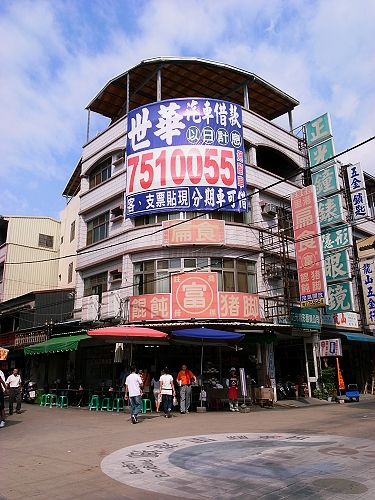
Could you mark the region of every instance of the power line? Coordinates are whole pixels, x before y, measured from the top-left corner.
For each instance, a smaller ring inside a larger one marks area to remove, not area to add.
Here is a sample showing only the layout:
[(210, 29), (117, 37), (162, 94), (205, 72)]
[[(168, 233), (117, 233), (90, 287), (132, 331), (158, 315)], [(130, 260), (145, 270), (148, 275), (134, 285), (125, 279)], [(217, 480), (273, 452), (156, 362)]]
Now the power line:
[[(303, 168), (301, 167), (287, 178), (280, 179), (269, 185), (263, 188), (259, 188), (252, 193), (248, 194), (245, 198), (249, 199), (255, 195), (270, 189), (286, 181), (293, 179), (297, 174), (311, 171), (312, 168), (316, 169), (328, 162), (359, 147), (375, 139), (375, 135), (366, 140), (342, 152), (337, 154), (330, 158), (321, 162), (313, 167)], [(168, 229), (174, 228), (191, 220), (194, 220), (202, 217), (210, 213), (219, 212), (224, 208), (232, 205), (233, 201), (222, 206), (220, 210), (218, 209), (203, 211), (191, 218), (182, 220), (167, 228), (163, 228), (158, 229), (153, 232), (146, 235), (144, 234), (135, 237), (128, 240), (112, 244), (105, 247), (107, 249), (119, 246), (119, 245), (128, 244), (143, 238), (155, 235)], [(10, 262), (6, 265), (32, 264), (37, 263), (48, 262), (70, 258), (74, 258), (78, 256), (85, 255), (103, 250), (103, 248), (97, 248), (79, 252), (78, 250), (77, 253), (54, 258), (19, 262)], [(241, 201), (243, 199), (237, 199), (237, 201)]]

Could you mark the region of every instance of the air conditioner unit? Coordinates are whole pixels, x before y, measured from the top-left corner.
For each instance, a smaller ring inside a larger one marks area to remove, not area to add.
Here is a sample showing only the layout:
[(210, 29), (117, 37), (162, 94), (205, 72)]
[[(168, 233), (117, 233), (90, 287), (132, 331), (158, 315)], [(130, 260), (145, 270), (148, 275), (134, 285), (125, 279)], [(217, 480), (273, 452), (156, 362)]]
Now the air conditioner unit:
[(98, 320), (99, 316), (100, 306), (99, 299), (99, 295), (89, 295), (91, 296), (83, 297), (82, 302), (82, 310), (81, 321), (93, 321)]
[(265, 272), (266, 276), (270, 279), (282, 279), (283, 275), (281, 268), (281, 267), (274, 265), (267, 265), (265, 269)]
[(262, 214), (267, 215), (274, 217), (278, 214), (277, 213), (278, 208), (276, 205), (269, 203), (265, 203), (267, 204), (262, 205)]
[(121, 297), (119, 291), (111, 291), (103, 293), (102, 297), (101, 312), (101, 318), (118, 318), (121, 314)]

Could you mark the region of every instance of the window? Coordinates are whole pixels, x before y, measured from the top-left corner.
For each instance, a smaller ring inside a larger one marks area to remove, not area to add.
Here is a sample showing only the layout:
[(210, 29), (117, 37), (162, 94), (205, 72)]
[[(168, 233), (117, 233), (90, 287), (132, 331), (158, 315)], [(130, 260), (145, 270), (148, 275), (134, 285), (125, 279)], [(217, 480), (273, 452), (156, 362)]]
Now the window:
[(89, 277), (84, 279), (84, 296), (99, 295), (99, 301), (101, 302), (102, 293), (107, 291), (107, 272), (103, 272)]
[(72, 242), (75, 238), (75, 220), (71, 223), (70, 230), (70, 242)]
[(39, 234), (39, 241), (38, 246), (48, 248), (53, 248), (53, 236), (41, 234)]
[(171, 293), (171, 283), (170, 276), (174, 273), (194, 270), (198, 272), (213, 271), (217, 273), (218, 277), (218, 290), (248, 293), (257, 293), (256, 272), (256, 267), (254, 262), (242, 260), (215, 258), (187, 258), (183, 259), (177, 258), (142, 262), (134, 264), (134, 295), (139, 295), (157, 293)]
[(108, 237), (109, 221), (109, 212), (107, 212), (87, 222), (87, 233), (86, 244), (89, 245), (96, 242), (104, 239)]
[(256, 268), (254, 262), (233, 259), (219, 258), (211, 258), (211, 270), (216, 272), (218, 276), (218, 291), (250, 293), (257, 293), (256, 274)]
[(95, 168), (92, 171), (89, 176), (89, 187), (90, 189), (100, 184), (105, 181), (111, 177), (111, 173), (112, 157), (109, 158), (102, 162)]
[(71, 262), (70, 264), (69, 262), (68, 271), (68, 283), (71, 283), (73, 279), (73, 262)]

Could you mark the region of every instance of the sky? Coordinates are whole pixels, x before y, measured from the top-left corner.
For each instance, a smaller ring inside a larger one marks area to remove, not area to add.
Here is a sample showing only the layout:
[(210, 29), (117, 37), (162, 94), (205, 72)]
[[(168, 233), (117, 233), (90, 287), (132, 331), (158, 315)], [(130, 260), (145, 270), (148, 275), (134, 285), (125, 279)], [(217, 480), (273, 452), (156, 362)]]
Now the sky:
[[(164, 56), (182, 56), (199, 57), (221, 62), (252, 72), (298, 100), (300, 104), (293, 112), (294, 127), (301, 125), (326, 112), (330, 113), (337, 154), (375, 135), (375, 2), (371, 0), (137, 0), (55, 0), (51, 1), (7, 0), (0, 3), (0, 215), (48, 216), (58, 220), (66, 202), (62, 193), (80, 157), (86, 138), (87, 116), (86, 106), (109, 80), (145, 59)], [(340, 157), (343, 162), (360, 163), (365, 171), (375, 176), (375, 140)], [(104, 129), (109, 120), (91, 113), (91, 136)], [(279, 124), (287, 128), (287, 116)]]

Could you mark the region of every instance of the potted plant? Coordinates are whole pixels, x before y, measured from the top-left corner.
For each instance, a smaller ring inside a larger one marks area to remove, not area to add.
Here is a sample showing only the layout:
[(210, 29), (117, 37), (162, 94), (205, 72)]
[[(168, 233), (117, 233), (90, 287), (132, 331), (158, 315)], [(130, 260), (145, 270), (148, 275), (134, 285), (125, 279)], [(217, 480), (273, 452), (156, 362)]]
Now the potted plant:
[(335, 397), (336, 391), (336, 369), (333, 367), (326, 367), (321, 370), (321, 374), (318, 380), (319, 386), (323, 397), (330, 401)]

